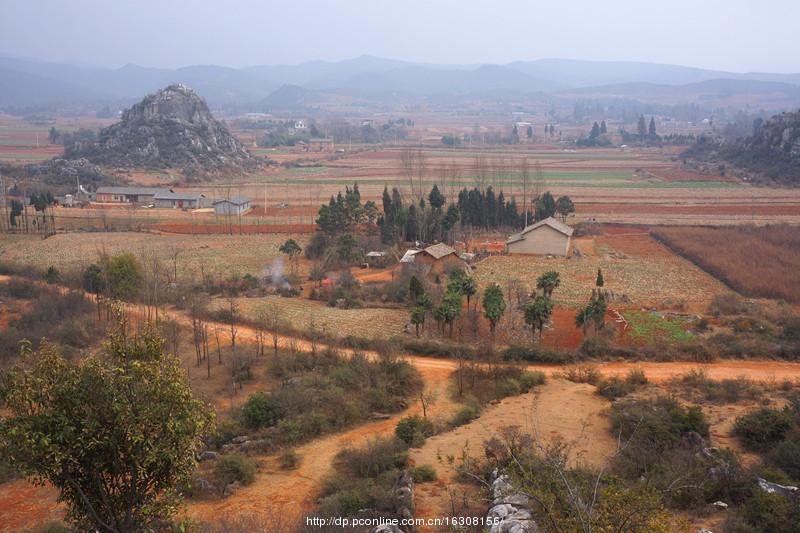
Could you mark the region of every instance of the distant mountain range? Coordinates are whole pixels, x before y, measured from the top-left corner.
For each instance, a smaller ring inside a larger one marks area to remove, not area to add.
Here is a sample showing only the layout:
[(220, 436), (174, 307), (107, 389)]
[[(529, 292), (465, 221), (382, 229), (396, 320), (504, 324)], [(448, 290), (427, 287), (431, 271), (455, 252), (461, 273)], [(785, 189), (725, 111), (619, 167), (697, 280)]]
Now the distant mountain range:
[(494, 94), (551, 94), (571, 98), (617, 98), (678, 100), (706, 95), (773, 95), (781, 101), (800, 101), (800, 74), (736, 73), (671, 65), (631, 62), (603, 62), (551, 59), (495, 65), (446, 65), (424, 64), (363, 56), (336, 62), (315, 61), (292, 65), (268, 65), (239, 68), (200, 65), (173, 69), (152, 68), (129, 65), (115, 69), (93, 68), (0, 56), (0, 106), (17, 108), (84, 104), (99, 105), (127, 105), (169, 84), (180, 82), (192, 87), (214, 107), (231, 107), (259, 111), (307, 106), (318, 100), (343, 95), (372, 99), (416, 99), (430, 97), (478, 95), (489, 98)]

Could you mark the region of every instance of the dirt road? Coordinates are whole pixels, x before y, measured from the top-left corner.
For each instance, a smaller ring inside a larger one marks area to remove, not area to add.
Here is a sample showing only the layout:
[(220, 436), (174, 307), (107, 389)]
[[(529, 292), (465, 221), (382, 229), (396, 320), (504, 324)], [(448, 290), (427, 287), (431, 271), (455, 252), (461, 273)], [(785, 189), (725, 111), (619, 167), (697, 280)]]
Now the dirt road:
[(556, 378), (537, 388), (533, 392), (507, 398), (486, 408), (478, 419), (454, 430), (431, 437), (422, 448), (412, 450), (410, 457), (415, 465), (432, 465), (437, 473), (437, 481), (429, 483), (418, 484), (415, 489), (416, 517), (430, 519), (459, 513), (466, 500), (472, 512), (485, 510), (484, 496), (476, 485), (460, 482), (456, 471), (461, 465), (464, 454), (478, 458), (483, 457), (483, 443), (494, 437), (502, 438), (506, 428), (517, 428), (522, 433), (532, 435), (540, 446), (545, 446), (557, 439), (569, 445), (570, 462), (575, 465), (582, 464), (592, 467), (600, 467), (616, 450), (617, 444), (610, 434), (610, 423), (605, 413), (610, 402), (595, 393), (595, 387), (587, 384), (579, 384)]
[[(348, 431), (323, 437), (295, 448), (301, 463), (295, 470), (287, 471), (280, 468), (277, 456), (267, 456), (262, 462), (262, 467), (255, 482), (226, 499), (190, 503), (185, 514), (197, 520), (212, 521), (227, 514), (264, 512), (266, 507), (285, 516), (297, 517), (313, 509), (325, 476), (330, 473), (337, 453), (344, 448), (361, 446), (375, 438), (392, 434), (400, 418), (421, 413), (421, 404), (415, 401), (408, 409), (387, 419), (367, 423)], [(446, 389), (450, 372), (448, 368), (429, 367), (420, 369), (427, 391), (434, 394), (436, 399), (429, 411), (430, 417), (446, 419), (458, 408), (449, 398)]]

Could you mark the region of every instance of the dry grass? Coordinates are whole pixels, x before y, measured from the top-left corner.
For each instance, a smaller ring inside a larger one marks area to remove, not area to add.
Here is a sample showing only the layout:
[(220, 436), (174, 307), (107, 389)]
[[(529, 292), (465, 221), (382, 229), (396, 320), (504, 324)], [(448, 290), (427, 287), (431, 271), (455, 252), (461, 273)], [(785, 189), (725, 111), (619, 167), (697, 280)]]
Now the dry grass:
[(172, 255), (177, 251), (178, 277), (198, 277), (202, 267), (207, 276), (227, 277), (233, 274), (242, 275), (246, 273), (257, 275), (270, 265), (273, 260), (281, 255), (278, 248), (288, 237), (293, 237), (303, 245), (305, 240), (300, 236), (282, 235), (207, 236), (191, 235), (158, 235), (142, 233), (71, 233), (56, 235), (44, 240), (40, 236), (6, 235), (0, 237), (0, 261), (20, 266), (31, 266), (45, 269), (51, 265), (66, 273), (80, 270), (96, 260), (100, 253), (116, 254), (123, 252), (131, 252), (141, 257), (156, 257), (164, 263), (165, 267), (172, 268)]
[(589, 298), (595, 283), (598, 268), (602, 269), (605, 280), (605, 288), (619, 295), (625, 295), (632, 305), (659, 305), (668, 300), (675, 301), (682, 300), (689, 304), (696, 303), (708, 304), (715, 294), (725, 291), (724, 286), (686, 260), (677, 256), (630, 256), (618, 253), (608, 253), (603, 255), (566, 259), (551, 259), (533, 256), (492, 256), (481, 262), (474, 273), (481, 287), (493, 282), (498, 282), (505, 291), (510, 280), (518, 280), (529, 292), (535, 288), (537, 277), (548, 270), (554, 270), (560, 273), (561, 283), (552, 296), (559, 302), (571, 306), (583, 305)]
[(736, 290), (747, 296), (783, 299), (792, 303), (800, 303), (800, 285), (797, 280), (800, 269), (800, 227), (786, 225), (776, 225), (763, 227), (679, 227), (658, 229), (652, 233), (674, 250), (692, 261)]
[[(403, 327), (408, 321), (408, 312), (402, 309), (373, 308), (341, 309), (330, 307), (321, 302), (298, 298), (286, 298), (278, 296), (268, 296), (259, 298), (238, 298), (237, 301), (241, 315), (250, 320), (257, 320), (260, 312), (269, 310), (273, 307), (279, 309), (280, 319), (295, 330), (310, 331), (312, 327), (327, 336), (343, 338), (350, 336), (359, 338), (378, 339), (386, 339), (403, 334)], [(212, 310), (225, 309), (229, 302), (223, 299), (217, 299), (212, 304)]]

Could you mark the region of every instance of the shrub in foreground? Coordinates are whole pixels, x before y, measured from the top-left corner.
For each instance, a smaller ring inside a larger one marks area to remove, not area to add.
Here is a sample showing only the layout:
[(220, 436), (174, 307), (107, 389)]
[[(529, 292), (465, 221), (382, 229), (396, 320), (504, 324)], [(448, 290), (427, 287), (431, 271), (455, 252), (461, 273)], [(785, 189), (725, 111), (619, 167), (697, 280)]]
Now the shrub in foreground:
[(225, 455), (218, 460), (215, 467), (215, 475), (220, 484), (224, 486), (236, 481), (244, 485), (248, 485), (254, 481), (256, 472), (256, 468), (253, 462), (244, 456), (236, 454)]
[(423, 445), (427, 437), (433, 435), (433, 425), (429, 420), (415, 415), (402, 418), (397, 425), (395, 431), (396, 436), (408, 446), (415, 447), (419, 447)]
[(417, 483), (431, 482), (437, 480), (437, 475), (436, 471), (433, 466), (429, 465), (423, 465), (416, 467), (411, 470), (411, 475), (414, 482)]
[(779, 410), (767, 408), (762, 408), (746, 414), (737, 419), (732, 432), (741, 440), (745, 447), (753, 451), (764, 452), (769, 450), (776, 444), (782, 441), (794, 426), (794, 420), (788, 410)]
[(479, 411), (477, 407), (471, 406), (465, 406), (458, 411), (449, 424), (453, 427), (458, 427), (469, 423), (479, 417)]

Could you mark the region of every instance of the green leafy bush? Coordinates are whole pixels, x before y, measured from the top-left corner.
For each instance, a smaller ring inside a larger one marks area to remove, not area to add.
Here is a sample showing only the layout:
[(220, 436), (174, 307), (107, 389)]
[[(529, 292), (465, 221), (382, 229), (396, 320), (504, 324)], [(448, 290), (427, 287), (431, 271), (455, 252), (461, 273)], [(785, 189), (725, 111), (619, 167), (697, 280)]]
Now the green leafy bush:
[[(407, 445), (396, 438), (377, 438), (361, 448), (348, 448), (339, 453), (334, 464), (334, 472), (323, 481), (322, 498), (316, 512), (316, 516), (382, 516), (396, 512), (393, 489), (402, 469), (406, 467), (408, 459)], [(369, 509), (366, 515), (364, 509)]]
[(55, 284), (61, 282), (61, 274), (59, 270), (55, 267), (50, 265), (44, 275), (44, 280), (49, 284)]
[(529, 391), (533, 388), (544, 383), (546, 378), (543, 372), (525, 372), (520, 368), (509, 365), (497, 366), (491, 368), (475, 365), (464, 365), (452, 374), (451, 380), (453, 389), (459, 397), (466, 397), (478, 405)]
[(795, 430), (787, 435), (785, 439), (776, 445), (771, 451), (768, 456), (771, 463), (778, 467), (788, 475), (795, 481), (800, 481), (800, 430)]
[(479, 417), (479, 412), (478, 408), (471, 406), (467, 406), (460, 409), (453, 418), (449, 424), (453, 427), (458, 427), (467, 424), (472, 421)]
[(431, 482), (437, 480), (437, 475), (436, 471), (433, 466), (429, 465), (423, 465), (416, 467), (411, 470), (411, 475), (414, 482), (417, 483)]
[(258, 392), (251, 395), (246, 401), (241, 409), (242, 420), (247, 427), (252, 429), (256, 429), (273, 426), (279, 422), (285, 415), (284, 410), (269, 396), (262, 392)]
[(764, 390), (761, 386), (744, 377), (740, 377), (733, 379), (713, 380), (708, 377), (704, 370), (693, 370), (677, 379), (677, 383), (687, 386), (701, 393), (707, 400), (717, 403), (734, 403), (743, 399), (755, 399), (759, 397)]
[(787, 319), (784, 323), (782, 327), (782, 334), (783, 338), (793, 341), (800, 341), (800, 316), (792, 316), (791, 318)]
[(395, 433), (398, 439), (410, 447), (421, 447), (427, 438), (433, 434), (433, 424), (427, 419), (415, 415), (402, 418), (398, 423), (395, 429)]
[(744, 503), (737, 514), (726, 523), (726, 531), (733, 533), (796, 533), (798, 529), (797, 525), (800, 524), (800, 507), (789, 499), (782, 495), (767, 493), (755, 487), (750, 496)]
[(235, 481), (247, 486), (255, 480), (256, 468), (253, 462), (242, 455), (234, 454), (232, 455), (224, 455), (216, 462), (215, 471), (215, 477), (222, 486), (229, 484)]
[(615, 375), (609, 378), (600, 379), (596, 384), (599, 394), (609, 399), (616, 399), (627, 395), (633, 392), (647, 383), (647, 379), (644, 373), (641, 369), (632, 369), (624, 378)]
[(739, 417), (736, 421), (733, 430), (734, 435), (738, 437), (746, 448), (760, 452), (766, 452), (783, 439), (795, 425), (795, 421), (788, 410), (779, 410), (767, 408), (762, 408)]
[(696, 507), (704, 503), (712, 491), (708, 481), (708, 469), (714, 465), (702, 452), (708, 436), (708, 425), (700, 408), (696, 406), (683, 407), (673, 398), (662, 398), (652, 400), (624, 400), (614, 403), (611, 411), (612, 433), (626, 443), (614, 460), (612, 466), (613, 472), (622, 478), (635, 481), (646, 477), (648, 484), (663, 494), (671, 506), (683, 509)]
[(498, 388), (498, 395), (501, 397), (507, 397), (519, 395), (522, 391), (520, 383), (517, 379), (513, 378), (507, 378), (500, 382)]
[(343, 450), (337, 455), (337, 459), (348, 474), (363, 478), (375, 478), (386, 472), (405, 466), (408, 458), (408, 454), (404, 443), (394, 438), (386, 438), (372, 440), (364, 447), (356, 449), (349, 448)]
[(534, 387), (544, 385), (546, 381), (546, 375), (540, 371), (527, 371), (520, 374), (518, 381), (522, 390), (526, 392), (534, 388)]
[(315, 353), (284, 351), (270, 358), (268, 373), (282, 384), (267, 393), (252, 394), (241, 408), (239, 418), (243, 426), (253, 430), (274, 426), (274, 431), (262, 432), (261, 437), (276, 445), (295, 445), (328, 432), (345, 428), (367, 419), (375, 412), (388, 413), (400, 411), (408, 406), (408, 398), (422, 387), (422, 379), (411, 364), (389, 354), (376, 360), (372, 360), (359, 353), (347, 356), (327, 347)]
[(562, 352), (558, 352), (547, 350), (537, 346), (514, 345), (504, 349), (501, 353), (501, 358), (505, 361), (524, 361), (534, 363), (559, 364), (563, 364), (571, 362), (573, 358), (570, 354)]

